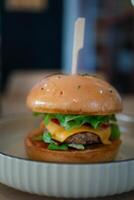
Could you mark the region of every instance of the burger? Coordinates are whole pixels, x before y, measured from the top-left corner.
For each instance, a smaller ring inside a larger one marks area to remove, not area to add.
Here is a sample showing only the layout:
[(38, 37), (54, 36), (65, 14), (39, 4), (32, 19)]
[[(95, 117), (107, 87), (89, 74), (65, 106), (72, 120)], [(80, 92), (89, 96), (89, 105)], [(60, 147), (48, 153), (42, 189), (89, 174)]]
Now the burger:
[(35, 115), (41, 115), (41, 121), (39, 127), (28, 134), (25, 140), (26, 153), (30, 159), (35, 160), (51, 162), (68, 163), (87, 163), (104, 162), (114, 160), (118, 152), (121, 143), (120, 136), (120, 132), (115, 114), (122, 111), (122, 102), (119, 94), (114, 87), (112, 87), (109, 83), (94, 76), (84, 75), (66, 75), (58, 74), (45, 77), (36, 84), (31, 90), (27, 98), (27, 105)]

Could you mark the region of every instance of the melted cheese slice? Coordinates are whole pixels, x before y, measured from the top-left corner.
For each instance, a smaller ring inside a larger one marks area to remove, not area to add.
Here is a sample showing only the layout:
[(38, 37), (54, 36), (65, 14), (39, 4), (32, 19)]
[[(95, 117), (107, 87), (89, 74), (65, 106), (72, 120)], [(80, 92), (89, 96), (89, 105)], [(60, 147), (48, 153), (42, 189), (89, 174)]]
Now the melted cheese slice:
[(111, 144), (110, 140), (109, 139), (109, 138), (111, 134), (111, 129), (109, 127), (104, 129), (100, 128), (94, 129), (91, 127), (86, 126), (82, 126), (79, 128), (75, 128), (71, 130), (65, 130), (64, 128), (57, 124), (51, 121), (50, 121), (48, 125), (46, 125), (46, 127), (51, 134), (53, 139), (57, 140), (55, 141), (63, 142), (70, 136), (75, 135), (73, 134), (79, 133), (90, 132), (98, 136), (103, 144)]

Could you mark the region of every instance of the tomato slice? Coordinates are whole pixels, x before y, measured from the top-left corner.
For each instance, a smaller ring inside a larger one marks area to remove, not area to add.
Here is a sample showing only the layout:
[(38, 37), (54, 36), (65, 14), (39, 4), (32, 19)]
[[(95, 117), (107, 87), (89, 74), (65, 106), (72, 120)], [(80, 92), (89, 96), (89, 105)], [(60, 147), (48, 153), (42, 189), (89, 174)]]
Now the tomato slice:
[(105, 129), (109, 127), (109, 124), (102, 124), (101, 127)]
[(58, 120), (58, 119), (55, 118), (51, 120), (53, 122), (57, 124), (60, 124)]

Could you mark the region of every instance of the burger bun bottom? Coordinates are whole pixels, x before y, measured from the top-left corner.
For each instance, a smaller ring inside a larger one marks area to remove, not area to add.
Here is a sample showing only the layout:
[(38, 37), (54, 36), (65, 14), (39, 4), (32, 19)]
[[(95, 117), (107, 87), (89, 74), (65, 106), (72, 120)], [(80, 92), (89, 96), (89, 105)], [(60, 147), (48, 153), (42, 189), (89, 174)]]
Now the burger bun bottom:
[(37, 136), (42, 134), (42, 129), (40, 128), (29, 133), (25, 140), (25, 145), (26, 153), (29, 159), (37, 161), (51, 162), (62, 163), (95, 163), (106, 162), (114, 160), (116, 158), (121, 142), (121, 140), (120, 139), (112, 141), (113, 142), (109, 145), (97, 144), (92, 145), (90, 149), (82, 150), (77, 150), (73, 149), (64, 151), (50, 150), (46, 147), (48, 147), (48, 144), (44, 145), (46, 144), (44, 142), (43, 146), (37, 145), (41, 143), (40, 141), (36, 141), (36, 146), (34, 141), (33, 143), (33, 138)]

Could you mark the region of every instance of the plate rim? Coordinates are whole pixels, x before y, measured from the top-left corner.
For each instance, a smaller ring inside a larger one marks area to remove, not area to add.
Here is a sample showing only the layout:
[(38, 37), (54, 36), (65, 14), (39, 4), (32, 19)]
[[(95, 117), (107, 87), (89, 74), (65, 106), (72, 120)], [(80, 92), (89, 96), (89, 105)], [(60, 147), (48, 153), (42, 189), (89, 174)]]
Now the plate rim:
[(21, 160), (22, 161), (34, 163), (39, 164), (43, 164), (58, 165), (66, 165), (70, 166), (74, 165), (74, 166), (78, 165), (77, 166), (79, 165), (84, 166), (82, 165), (87, 166), (87, 165), (91, 166), (104, 165), (106, 166), (107, 165), (111, 165), (111, 164), (113, 165), (123, 163), (123, 164), (126, 163), (134, 162), (134, 158), (130, 159), (122, 160), (118, 160), (105, 162), (93, 163), (64, 163), (66, 162), (60, 163), (55, 162), (39, 161), (31, 160), (27, 158), (23, 158), (16, 156), (11, 155), (1, 152), (0, 153), (0, 157), (3, 156), (9, 159)]

